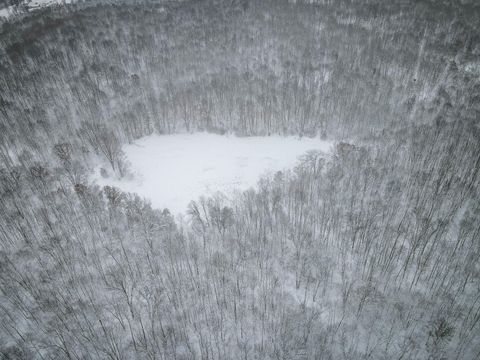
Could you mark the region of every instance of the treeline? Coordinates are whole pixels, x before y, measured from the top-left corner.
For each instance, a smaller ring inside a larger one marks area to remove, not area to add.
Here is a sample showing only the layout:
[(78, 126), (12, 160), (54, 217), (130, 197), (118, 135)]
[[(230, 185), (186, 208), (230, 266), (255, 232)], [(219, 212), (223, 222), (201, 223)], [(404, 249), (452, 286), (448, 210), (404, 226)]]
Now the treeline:
[(234, 132), (241, 135), (298, 134), (309, 136), (319, 135), (340, 139), (369, 135), (374, 131), (402, 127), (409, 123), (430, 122), (438, 118), (450, 121), (474, 121), (478, 118), (480, 90), (468, 65), (478, 52), (478, 25), (466, 13), (454, 14), (442, 25), (416, 8), (391, 4), (374, 11), (365, 11), (364, 6), (345, 3), (320, 5), (291, 4), (280, 1), (234, 1), (230, 3), (207, 1), (142, 5), (74, 5), (37, 11), (28, 18), (3, 24), (0, 68), (2, 131), (2, 144), (9, 143), (9, 149), (20, 147), (18, 137), (28, 137), (32, 149), (43, 147), (53, 139), (77, 138), (77, 130), (86, 123), (107, 127), (122, 143), (153, 133), (200, 130)]

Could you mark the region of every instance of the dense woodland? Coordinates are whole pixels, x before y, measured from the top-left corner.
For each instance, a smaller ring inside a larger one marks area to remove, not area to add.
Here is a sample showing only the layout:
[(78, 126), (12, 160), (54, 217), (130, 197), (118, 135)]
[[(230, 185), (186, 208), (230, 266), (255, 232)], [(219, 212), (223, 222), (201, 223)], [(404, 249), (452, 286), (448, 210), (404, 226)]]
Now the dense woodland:
[[(296, 2), (259, 0), (83, 3), (51, 7), (2, 20), (0, 42), (0, 357), (8, 359), (480, 359), (480, 6), (468, 1), (394, 1), (354, 0)], [(193, 200), (186, 215), (175, 219), (167, 209), (153, 209), (146, 200), (111, 187), (100, 188), (88, 180), (93, 163), (99, 159), (109, 165), (107, 171), (120, 177), (128, 172), (121, 145), (153, 133), (191, 132), (200, 130), (245, 136), (278, 134), (322, 137), (339, 143), (330, 158), (315, 152), (306, 153), (295, 168), (260, 180), (257, 189), (236, 194), (233, 200), (222, 195)]]

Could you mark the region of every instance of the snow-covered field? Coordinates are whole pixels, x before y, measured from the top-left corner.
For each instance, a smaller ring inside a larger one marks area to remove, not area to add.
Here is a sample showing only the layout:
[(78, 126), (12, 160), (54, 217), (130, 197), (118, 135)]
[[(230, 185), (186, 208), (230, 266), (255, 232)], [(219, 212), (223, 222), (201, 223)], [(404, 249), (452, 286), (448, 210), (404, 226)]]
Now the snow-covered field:
[(0, 9), (0, 17), (7, 18), (15, 14), (16, 11), (30, 11), (44, 7), (55, 5), (64, 4), (68, 4), (72, 2), (72, 0), (33, 0), (29, 1), (24, 1), (20, 4), (24, 7), (13, 5)]
[(99, 166), (91, 179), (101, 186), (108, 185), (115, 186), (127, 192), (134, 192), (150, 200), (155, 208), (169, 208), (174, 214), (184, 212), (191, 200), (196, 200), (202, 195), (211, 195), (220, 190), (229, 196), (235, 190), (245, 190), (256, 185), (261, 175), (293, 167), (299, 156), (310, 150), (319, 150), (326, 153), (330, 151), (332, 143), (318, 139), (274, 136), (266, 137), (247, 137), (225, 136), (206, 133), (196, 133), (192, 134), (152, 135), (139, 140), (134, 144), (124, 146), (123, 150), (130, 164), (130, 170), (133, 174), (133, 179), (102, 178)]

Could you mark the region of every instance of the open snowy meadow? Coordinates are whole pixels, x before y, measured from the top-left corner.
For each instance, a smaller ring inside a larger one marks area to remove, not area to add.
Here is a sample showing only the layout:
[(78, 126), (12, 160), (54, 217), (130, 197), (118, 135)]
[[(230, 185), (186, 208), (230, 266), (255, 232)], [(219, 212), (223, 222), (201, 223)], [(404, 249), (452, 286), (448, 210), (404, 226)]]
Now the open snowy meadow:
[(227, 195), (256, 186), (261, 176), (293, 168), (301, 155), (311, 150), (329, 153), (333, 143), (318, 138), (271, 136), (238, 137), (233, 135), (226, 136), (209, 133), (198, 132), (191, 134), (151, 135), (123, 147), (131, 175), (121, 178), (101, 175), (102, 166), (98, 166), (91, 180), (102, 186), (108, 185), (117, 187), (124, 191), (138, 194), (151, 201), (153, 207), (161, 209), (167, 208), (175, 214), (185, 212), (190, 201), (196, 200), (203, 195), (212, 195), (219, 191)]

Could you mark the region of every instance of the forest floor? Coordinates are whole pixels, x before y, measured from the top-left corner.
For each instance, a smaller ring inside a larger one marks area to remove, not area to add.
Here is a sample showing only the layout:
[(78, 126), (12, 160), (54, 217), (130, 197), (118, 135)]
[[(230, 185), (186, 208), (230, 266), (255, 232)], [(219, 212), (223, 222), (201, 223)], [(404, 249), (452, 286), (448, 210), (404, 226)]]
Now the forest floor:
[(135, 193), (150, 200), (153, 207), (161, 209), (167, 208), (174, 214), (185, 212), (190, 200), (196, 200), (203, 195), (212, 195), (219, 191), (228, 195), (237, 190), (241, 191), (256, 186), (261, 176), (293, 168), (297, 162), (298, 157), (310, 150), (314, 150), (329, 153), (332, 148), (332, 142), (321, 140), (317, 138), (272, 136), (266, 137), (238, 137), (231, 135), (225, 136), (207, 133), (194, 133), (192, 134), (151, 135), (123, 147), (131, 175), (123, 178), (101, 175), (101, 167), (108, 169), (107, 165), (98, 164), (93, 174), (91, 180), (102, 186), (108, 185), (117, 187), (127, 192)]

